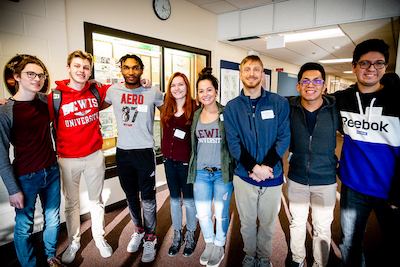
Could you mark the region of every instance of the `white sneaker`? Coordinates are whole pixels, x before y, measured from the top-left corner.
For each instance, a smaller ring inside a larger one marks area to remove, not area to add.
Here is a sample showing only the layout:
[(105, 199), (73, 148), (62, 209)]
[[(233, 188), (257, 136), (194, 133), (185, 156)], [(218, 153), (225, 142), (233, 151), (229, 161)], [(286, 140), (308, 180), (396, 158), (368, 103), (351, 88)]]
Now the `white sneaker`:
[(101, 255), (103, 258), (107, 258), (111, 256), (113, 252), (113, 251), (112, 247), (108, 244), (106, 240), (100, 240), (102, 241), (97, 241), (95, 242), (96, 246), (99, 250)]
[(66, 264), (70, 264), (75, 258), (77, 252), (80, 248), (80, 243), (73, 243), (71, 244), (70, 244), (63, 254), (61, 260), (62, 262)]
[(131, 236), (131, 239), (127, 247), (127, 252), (132, 253), (136, 252), (138, 250), (143, 238), (145, 234), (145, 232), (142, 233), (136, 232)]
[(144, 240), (143, 248), (143, 252), (141, 260), (143, 263), (147, 263), (151, 262), (155, 259), (156, 255), (156, 250), (157, 238), (154, 236), (150, 236), (148, 239)]

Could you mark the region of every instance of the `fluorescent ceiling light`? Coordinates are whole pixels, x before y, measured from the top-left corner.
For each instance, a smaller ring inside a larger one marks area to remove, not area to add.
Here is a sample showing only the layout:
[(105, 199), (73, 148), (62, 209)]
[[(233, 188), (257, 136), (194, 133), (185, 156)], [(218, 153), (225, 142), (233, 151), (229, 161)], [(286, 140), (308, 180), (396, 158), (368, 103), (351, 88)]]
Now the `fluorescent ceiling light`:
[(345, 58), (343, 59), (339, 59), (323, 60), (319, 60), (320, 63), (339, 63), (352, 62), (353, 59), (351, 58)]
[(333, 29), (321, 30), (315, 31), (298, 33), (290, 34), (282, 34), (285, 38), (285, 42), (295, 42), (300, 41), (311, 40), (329, 38), (335, 37), (346, 36), (345, 35), (341, 30), (340, 28), (335, 28)]
[(352, 71), (345, 71), (342, 73), (348, 74), (352, 74), (354, 72)]

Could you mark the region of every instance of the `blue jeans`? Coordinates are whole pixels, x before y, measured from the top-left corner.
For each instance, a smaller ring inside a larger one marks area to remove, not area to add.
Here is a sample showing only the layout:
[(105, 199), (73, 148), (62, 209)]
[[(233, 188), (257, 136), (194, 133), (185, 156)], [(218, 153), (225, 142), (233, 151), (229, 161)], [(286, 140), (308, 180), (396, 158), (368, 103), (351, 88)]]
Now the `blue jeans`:
[[(211, 173), (210, 173), (205, 170), (197, 170), (196, 175), (196, 180), (194, 184), (194, 200), (201, 229), (206, 243), (213, 243), (217, 246), (224, 246), (226, 241), (226, 236), (229, 225), (229, 214), (230, 202), (233, 189), (233, 183), (231, 182), (224, 184), (221, 170)], [(214, 215), (216, 219), (216, 235), (214, 232), (214, 226), (211, 213), (213, 197), (214, 199)]]
[(172, 222), (174, 230), (182, 230), (182, 216), (181, 195), (181, 191), (183, 196), (183, 203), (186, 209), (186, 217), (187, 223), (186, 228), (191, 231), (195, 231), (197, 227), (196, 208), (194, 203), (193, 194), (193, 185), (187, 183), (188, 167), (188, 163), (178, 161), (174, 161), (166, 158), (164, 160), (164, 166), (168, 185), (170, 193), (170, 207)]
[[(392, 231), (396, 226), (392, 224), (393, 220), (392, 215), (393, 213), (388, 204), (388, 200), (381, 198), (368, 195), (359, 192), (343, 184), (342, 183), (341, 192), (341, 197), (340, 201), (341, 213), (342, 242), (339, 246), (342, 256), (342, 266), (345, 267), (349, 266), (350, 267), (366, 266), (363, 250), (363, 239), (368, 219), (372, 210), (374, 210), (380, 226), (382, 234), (382, 244), (386, 247), (383, 251), (389, 254), (387, 255), (382, 255), (382, 259), (387, 260), (395, 255), (390, 255), (391, 246), (395, 240), (392, 240)], [(381, 266), (390, 266), (384, 264)]]
[(15, 209), (16, 213), (15, 219), (16, 223), (14, 231), (14, 243), (18, 259), (22, 266), (37, 266), (36, 262), (36, 258), (33, 253), (33, 245), (30, 239), (33, 231), (35, 206), (37, 195), (39, 195), (42, 206), (44, 219), (43, 236), (43, 241), (46, 255), (48, 259), (54, 257), (56, 252), (56, 246), (60, 223), (59, 211), (60, 207), (60, 175), (58, 163), (56, 162), (47, 168), (31, 174), (20, 176), (18, 179), (24, 198), (24, 209)]

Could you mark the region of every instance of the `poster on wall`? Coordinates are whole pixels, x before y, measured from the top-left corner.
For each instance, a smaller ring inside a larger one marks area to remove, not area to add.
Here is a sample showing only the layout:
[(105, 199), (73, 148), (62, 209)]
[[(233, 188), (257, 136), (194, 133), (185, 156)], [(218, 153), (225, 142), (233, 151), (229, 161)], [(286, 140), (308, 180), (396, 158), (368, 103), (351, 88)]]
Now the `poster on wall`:
[[(237, 63), (221, 60), (220, 69), (220, 102), (222, 105), (226, 105), (228, 101), (236, 97), (240, 94), (240, 90), (244, 87), (239, 77), (239, 63)], [(267, 69), (264, 69), (265, 77), (261, 80), (262, 85), (265, 90), (270, 91), (271, 83), (271, 70)]]
[(241, 86), (241, 82), (239, 78), (239, 70), (223, 69), (221, 67), (221, 86), (220, 84), (221, 89), (221, 93), (220, 100), (222, 105), (226, 105), (227, 102), (232, 99), (238, 96), (240, 91)]

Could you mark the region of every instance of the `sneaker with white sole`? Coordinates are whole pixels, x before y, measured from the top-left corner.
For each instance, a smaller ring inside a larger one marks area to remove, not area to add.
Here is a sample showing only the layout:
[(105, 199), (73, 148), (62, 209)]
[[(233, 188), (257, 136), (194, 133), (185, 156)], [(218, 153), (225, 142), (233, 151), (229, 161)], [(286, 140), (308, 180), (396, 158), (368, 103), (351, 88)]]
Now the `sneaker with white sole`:
[(245, 257), (242, 262), (242, 267), (257, 267), (258, 265), (258, 259), (256, 257), (252, 256), (245, 256)]
[(157, 240), (156, 236), (152, 234), (149, 234), (144, 237), (143, 250), (143, 252), (141, 260), (143, 263), (147, 263), (151, 262), (155, 259), (156, 255), (156, 248)]
[(103, 258), (107, 258), (111, 256), (113, 252), (113, 251), (112, 247), (108, 244), (106, 240), (100, 240), (102, 241), (97, 241), (95, 242), (96, 246), (99, 250), (101, 255)]
[(273, 267), (272, 263), (270, 262), (269, 258), (260, 258), (258, 264), (259, 267)]
[(63, 263), (68, 264), (72, 262), (75, 258), (77, 252), (80, 248), (80, 243), (73, 243), (71, 244), (70, 244), (63, 254), (61, 260)]
[(221, 246), (214, 245), (214, 247), (211, 255), (207, 263), (207, 267), (218, 267), (223, 259), (224, 259), (224, 248), (225, 247)]
[(214, 245), (213, 243), (206, 243), (205, 249), (204, 250), (200, 258), (200, 264), (205, 265), (207, 265), (208, 260), (209, 260), (211, 255), (213, 251)]
[(132, 253), (136, 252), (139, 248), (139, 245), (140, 247), (142, 241), (145, 234), (145, 232), (140, 232), (140, 230), (136, 229), (134, 234), (131, 237), (131, 239), (127, 247), (127, 251), (128, 253)]

